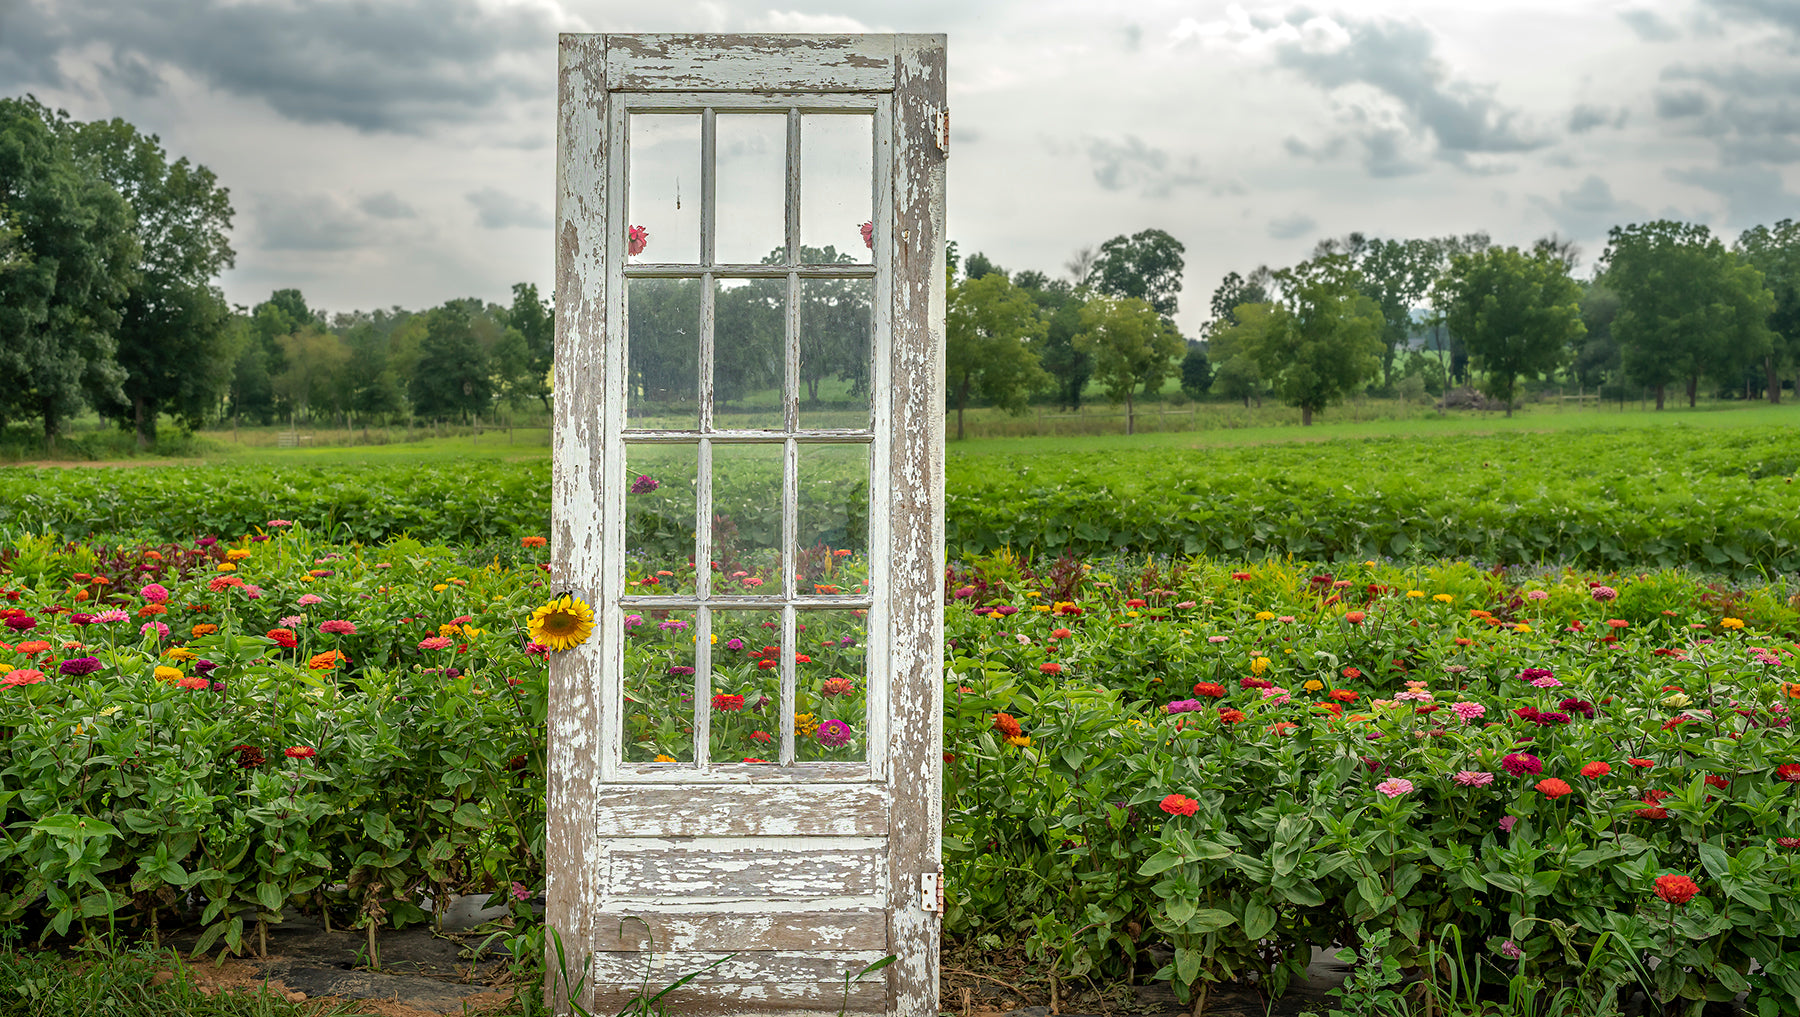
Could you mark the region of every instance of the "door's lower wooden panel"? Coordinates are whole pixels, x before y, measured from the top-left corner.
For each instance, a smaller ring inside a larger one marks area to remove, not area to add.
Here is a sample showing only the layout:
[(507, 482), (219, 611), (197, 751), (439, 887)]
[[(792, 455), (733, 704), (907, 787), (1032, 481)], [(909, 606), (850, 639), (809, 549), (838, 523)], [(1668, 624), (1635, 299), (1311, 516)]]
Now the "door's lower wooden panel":
[(690, 912), (613, 908), (596, 915), (596, 949), (611, 952), (651, 951), (659, 955), (688, 951), (871, 951), (884, 956), (887, 943), (887, 918), (883, 911), (871, 908), (811, 912), (791, 911), (765, 913)]
[(793, 901), (864, 898), (878, 905), (886, 867), (884, 840), (871, 838), (701, 838), (677, 841), (645, 838), (602, 841), (605, 871), (603, 908), (617, 901), (692, 903), (707, 901)]
[(780, 836), (885, 836), (888, 823), (888, 791), (885, 785), (841, 785), (745, 786), (610, 786), (599, 792), (597, 828), (603, 837)]
[[(887, 955), (879, 950), (798, 955), (784, 952), (682, 952), (663, 954), (613, 952), (594, 954), (594, 982), (599, 989), (594, 1014), (619, 1013), (638, 993), (647, 998), (689, 974), (702, 971), (694, 980), (664, 996), (658, 1004), (685, 1017), (692, 1015), (742, 1015), (763, 1012), (812, 1011), (835, 1015), (844, 1004), (845, 979)], [(848, 1012), (879, 1013), (886, 1011), (885, 969), (850, 983)], [(719, 966), (706, 970), (708, 965), (727, 957)]]

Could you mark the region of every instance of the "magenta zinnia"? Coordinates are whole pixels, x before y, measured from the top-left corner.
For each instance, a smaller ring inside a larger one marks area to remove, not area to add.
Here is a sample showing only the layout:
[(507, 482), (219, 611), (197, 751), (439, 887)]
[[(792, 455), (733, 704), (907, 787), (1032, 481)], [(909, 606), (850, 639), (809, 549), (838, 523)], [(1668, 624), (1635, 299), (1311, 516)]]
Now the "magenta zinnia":
[(1512, 753), (1503, 758), (1502, 763), (1503, 768), (1510, 774), (1514, 776), (1535, 775), (1542, 773), (1543, 765), (1540, 759), (1534, 755), (1527, 753)]
[(849, 743), (852, 737), (852, 730), (848, 724), (842, 720), (830, 719), (820, 723), (815, 731), (815, 737), (820, 744), (829, 748), (841, 747)]
[(336, 635), (354, 635), (357, 631), (355, 624), (347, 620), (335, 619), (322, 622), (318, 627), (321, 632)]

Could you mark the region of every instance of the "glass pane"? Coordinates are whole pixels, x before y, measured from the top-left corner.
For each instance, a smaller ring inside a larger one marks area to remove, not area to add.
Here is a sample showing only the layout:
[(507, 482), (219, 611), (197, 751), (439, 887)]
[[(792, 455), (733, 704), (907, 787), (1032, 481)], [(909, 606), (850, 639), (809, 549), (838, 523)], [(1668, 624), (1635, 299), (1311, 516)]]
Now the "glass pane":
[(796, 558), (797, 591), (800, 596), (860, 594), (867, 591), (870, 447), (866, 445), (804, 445), (799, 446), (798, 476), (799, 488)]
[(701, 117), (697, 114), (633, 114), (630, 118), (630, 149), (628, 257), (631, 262), (699, 263), (700, 246)]
[(653, 595), (687, 594), (694, 592), (696, 573), (694, 563), (696, 515), (695, 507), (698, 458), (696, 446), (632, 444), (627, 448), (625, 536), (626, 560), (626, 594)]
[(713, 389), (715, 429), (758, 428), (778, 430), (784, 428), (783, 389), (785, 377), (786, 279), (721, 279), (717, 281), (715, 312)]
[(628, 314), (627, 427), (692, 430), (698, 428), (698, 367), (701, 282), (697, 279), (627, 279)]
[(714, 611), (712, 627), (712, 690), (709, 751), (713, 763), (754, 762), (778, 762), (781, 732), (780, 687), (781, 614), (777, 611)]
[(695, 620), (693, 612), (667, 611), (626, 612), (623, 617), (625, 640), (624, 665), (623, 760), (633, 762), (692, 762), (694, 757), (692, 733), (695, 657)]
[(865, 761), (867, 724), (866, 611), (800, 611), (796, 627), (796, 761)]
[(873, 279), (805, 279), (800, 282), (799, 373), (801, 385), (799, 411), (801, 426), (808, 428), (867, 428), (871, 426), (871, 344), (873, 329)]
[(716, 119), (716, 171), (715, 262), (725, 264), (786, 262), (786, 114), (719, 114)]
[(715, 573), (712, 588), (715, 596), (778, 596), (782, 593), (781, 538), (784, 445), (780, 444), (735, 445), (713, 444), (713, 547), (710, 561)]
[[(873, 117), (867, 114), (820, 114), (803, 116), (801, 132), (801, 260), (806, 263), (869, 262), (871, 258), (873, 171)], [(864, 224), (870, 225), (871, 234), (863, 233)]]

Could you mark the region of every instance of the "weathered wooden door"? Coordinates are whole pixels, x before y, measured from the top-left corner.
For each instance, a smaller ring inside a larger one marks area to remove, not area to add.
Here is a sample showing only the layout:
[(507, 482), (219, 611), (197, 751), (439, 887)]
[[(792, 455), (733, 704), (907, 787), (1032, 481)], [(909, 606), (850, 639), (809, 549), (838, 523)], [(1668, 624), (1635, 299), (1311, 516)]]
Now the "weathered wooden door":
[(573, 977), (589, 962), (581, 996), (599, 1014), (705, 968), (661, 1003), (680, 1013), (838, 1012), (847, 976), (891, 954), (893, 964), (849, 986), (851, 1012), (935, 1015), (937, 996), (941, 687), (945, 56), (943, 36), (564, 35), (560, 46), (552, 590), (574, 592), (595, 608), (593, 638), (551, 660), (548, 914)]

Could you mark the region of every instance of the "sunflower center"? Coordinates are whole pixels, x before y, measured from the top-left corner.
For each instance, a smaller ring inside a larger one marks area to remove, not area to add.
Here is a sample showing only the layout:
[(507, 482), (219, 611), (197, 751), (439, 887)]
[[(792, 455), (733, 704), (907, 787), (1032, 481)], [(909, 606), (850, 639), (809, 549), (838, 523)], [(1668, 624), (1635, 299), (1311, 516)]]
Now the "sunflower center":
[(553, 612), (544, 617), (541, 624), (545, 633), (556, 636), (563, 636), (570, 635), (577, 631), (581, 620), (573, 614), (562, 612)]

